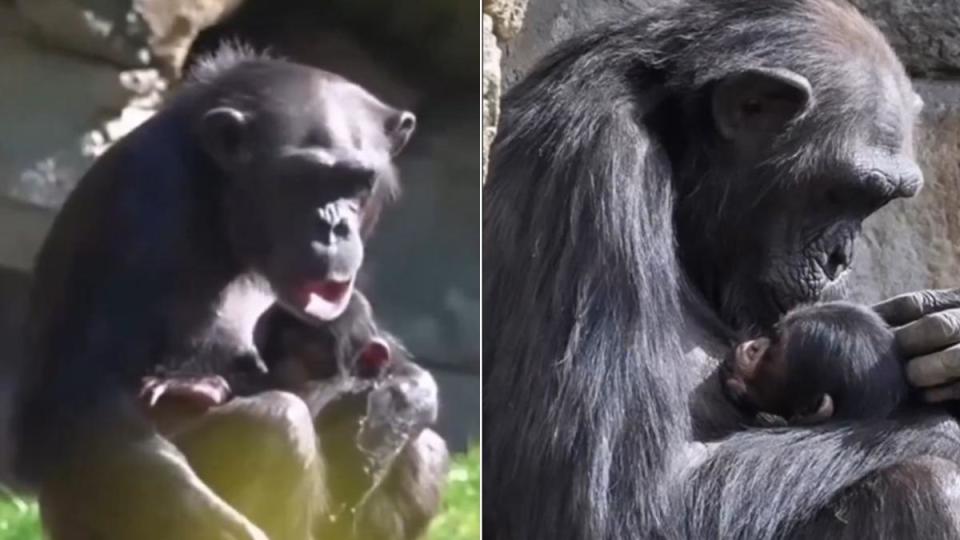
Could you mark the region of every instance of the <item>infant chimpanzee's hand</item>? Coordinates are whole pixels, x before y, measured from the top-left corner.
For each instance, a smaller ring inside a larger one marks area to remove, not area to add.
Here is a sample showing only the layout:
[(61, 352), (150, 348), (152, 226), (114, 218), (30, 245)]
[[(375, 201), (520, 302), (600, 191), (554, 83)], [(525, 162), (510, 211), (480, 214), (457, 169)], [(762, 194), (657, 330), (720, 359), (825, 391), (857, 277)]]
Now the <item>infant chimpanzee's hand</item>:
[(225, 403), (231, 397), (231, 388), (224, 378), (217, 375), (183, 376), (152, 376), (144, 378), (140, 394), (140, 402), (149, 409), (153, 409), (163, 406), (172, 405), (191, 409), (202, 412), (212, 407)]

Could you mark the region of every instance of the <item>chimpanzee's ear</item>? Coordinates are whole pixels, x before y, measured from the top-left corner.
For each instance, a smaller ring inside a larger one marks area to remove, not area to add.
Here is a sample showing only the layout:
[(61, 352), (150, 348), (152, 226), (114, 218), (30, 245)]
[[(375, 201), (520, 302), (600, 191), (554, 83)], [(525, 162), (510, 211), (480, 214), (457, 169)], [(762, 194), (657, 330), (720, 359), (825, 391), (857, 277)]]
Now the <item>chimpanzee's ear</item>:
[(211, 109), (202, 116), (200, 127), (200, 137), (202, 146), (206, 151), (221, 167), (230, 168), (243, 164), (249, 157), (246, 125), (249, 121), (249, 115), (235, 108), (223, 106)]
[(821, 423), (830, 419), (834, 413), (834, 404), (831, 396), (825, 393), (821, 396), (818, 404), (813, 412), (799, 414), (791, 418), (791, 424), (802, 425), (809, 425)]
[(396, 157), (406, 145), (415, 130), (416, 124), (416, 118), (414, 114), (408, 111), (398, 111), (390, 116), (386, 122), (384, 127), (390, 144), (390, 155)]
[(713, 87), (711, 98), (713, 119), (719, 133), (725, 138), (741, 145), (754, 148), (784, 130), (790, 122), (806, 114), (813, 105), (813, 90), (808, 80), (800, 74), (781, 68), (750, 68), (726, 76)]

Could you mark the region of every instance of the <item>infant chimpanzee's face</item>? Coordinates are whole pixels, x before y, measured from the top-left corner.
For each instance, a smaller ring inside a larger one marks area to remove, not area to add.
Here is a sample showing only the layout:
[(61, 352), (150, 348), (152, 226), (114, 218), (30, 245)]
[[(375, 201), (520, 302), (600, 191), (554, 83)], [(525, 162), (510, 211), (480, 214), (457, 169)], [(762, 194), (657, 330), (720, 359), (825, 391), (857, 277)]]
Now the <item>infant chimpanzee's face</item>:
[(290, 324), (280, 330), (280, 358), (271, 358), (269, 362), (272, 375), (278, 382), (287, 387), (292, 387), (304, 382), (330, 380), (341, 375), (363, 379), (375, 379), (381, 375), (391, 357), (390, 347), (386, 340), (378, 336), (361, 335), (337, 336), (334, 329), (326, 327), (312, 327), (295, 319), (290, 319)]
[(723, 384), (735, 401), (757, 411), (759, 423), (781, 425), (786, 423), (807, 424), (824, 421), (836, 415), (838, 419), (857, 419), (885, 417), (895, 410), (908, 391), (902, 368), (902, 359), (893, 333), (884, 321), (868, 307), (848, 302), (838, 301), (801, 306), (787, 313), (776, 325), (771, 336), (742, 342), (733, 349), (723, 367)]
[(773, 338), (761, 337), (738, 344), (726, 362), (724, 382), (727, 390), (735, 400), (758, 411), (782, 417), (792, 423), (807, 424), (828, 420), (833, 415), (833, 405), (831, 397), (827, 393), (817, 392), (799, 395), (789, 381), (790, 372), (786, 352), (791, 344), (788, 329), (781, 328)]

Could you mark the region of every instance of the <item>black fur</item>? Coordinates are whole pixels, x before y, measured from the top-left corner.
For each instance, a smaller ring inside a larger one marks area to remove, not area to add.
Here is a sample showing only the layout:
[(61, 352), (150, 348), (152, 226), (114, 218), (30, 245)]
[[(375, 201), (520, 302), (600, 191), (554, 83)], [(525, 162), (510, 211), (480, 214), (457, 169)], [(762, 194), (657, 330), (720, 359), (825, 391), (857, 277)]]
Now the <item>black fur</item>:
[[(231, 342), (217, 332), (234, 332), (241, 350), (252, 340), (239, 322), (220, 312), (223, 305), (239, 305), (238, 318), (251, 315), (243, 300), (255, 291), (303, 317), (335, 318), (344, 307), (363, 256), (363, 241), (396, 183), (392, 158), (404, 146), (413, 128), (413, 115), (387, 106), (356, 85), (321, 70), (228, 48), (201, 66), (193, 78), (158, 113), (108, 150), (86, 173), (61, 210), (36, 262), (28, 319), (29, 370), (17, 411), (17, 469), (26, 484), (38, 487), (42, 508), (71, 512), (81, 517), (91, 536), (130, 538), (209, 538), (223, 533), (244, 539), (264, 536), (231, 505), (245, 504), (271, 524), (273, 539), (302, 535), (270, 509), (271, 500), (249, 498), (234, 479), (224, 479), (231, 493), (211, 493), (182, 454), (146, 420), (135, 402), (141, 378), (161, 366), (174, 366), (203, 353), (210, 344)], [(294, 469), (314, 461), (313, 431), (304, 403), (288, 393), (270, 392), (232, 404), (226, 412), (206, 419), (210, 437), (193, 436), (208, 458), (225, 423), (265, 435), (243, 439), (251, 446), (235, 450), (251, 461), (251, 493), (277, 491), (272, 503), (282, 501), (295, 516), (311, 502), (302, 491), (306, 478), (252, 470), (268, 462)], [(82, 497), (85, 489), (117, 499), (122, 511), (103, 497)], [(124, 474), (98, 473), (111, 467), (129, 467)]]
[[(893, 332), (879, 316), (867, 307), (845, 302), (832, 302), (803, 307), (790, 311), (777, 326), (776, 331), (786, 369), (786, 380), (781, 392), (788, 404), (786, 410), (796, 413), (825, 394), (830, 396), (834, 409), (832, 418), (839, 420), (878, 419), (887, 417), (894, 412), (906, 396), (908, 388), (903, 369), (904, 360), (899, 352)], [(762, 380), (753, 383), (764, 385)]]
[[(605, 25), (556, 49), (506, 95), (484, 195), (484, 534), (492, 539), (775, 538), (787, 536), (842, 537), (842, 522), (826, 518), (848, 512), (870, 525), (856, 534), (907, 538), (910, 524), (935, 523), (918, 529), (946, 539), (957, 536), (942, 487), (923, 480), (945, 468), (955, 477), (960, 438), (954, 423), (931, 418), (894, 420), (866, 425), (736, 434), (703, 447), (701, 424), (743, 421), (720, 400), (704, 402), (719, 355), (702, 367), (695, 360), (736, 331), (767, 327), (792, 305), (821, 299), (837, 289), (861, 220), (891, 199), (916, 193), (921, 177), (909, 151), (912, 91), (900, 65), (879, 34), (844, 3), (827, 0), (702, 0), (677, 4), (630, 21)], [(708, 97), (719, 82), (753, 67), (786, 68), (805, 77), (813, 91), (809, 112), (791, 122), (750, 160), (714, 129)], [(893, 490), (905, 470), (920, 472), (909, 489)], [(868, 161), (879, 143), (891, 162)], [(896, 83), (881, 88), (874, 84), (881, 73)], [(888, 126), (894, 134), (882, 139), (871, 134)], [(873, 504), (878, 499), (891, 503), (879, 512)], [(908, 500), (938, 504), (899, 505)]]

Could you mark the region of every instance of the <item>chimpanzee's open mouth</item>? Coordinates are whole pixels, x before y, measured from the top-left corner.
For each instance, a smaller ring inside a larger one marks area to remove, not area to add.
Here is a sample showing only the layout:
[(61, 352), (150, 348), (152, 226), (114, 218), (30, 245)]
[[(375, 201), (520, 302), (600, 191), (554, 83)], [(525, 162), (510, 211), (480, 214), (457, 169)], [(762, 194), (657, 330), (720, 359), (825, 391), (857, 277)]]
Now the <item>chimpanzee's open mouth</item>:
[(298, 291), (298, 302), (305, 312), (321, 320), (328, 321), (336, 318), (347, 308), (354, 286), (354, 275), (347, 278), (333, 278), (308, 281)]

